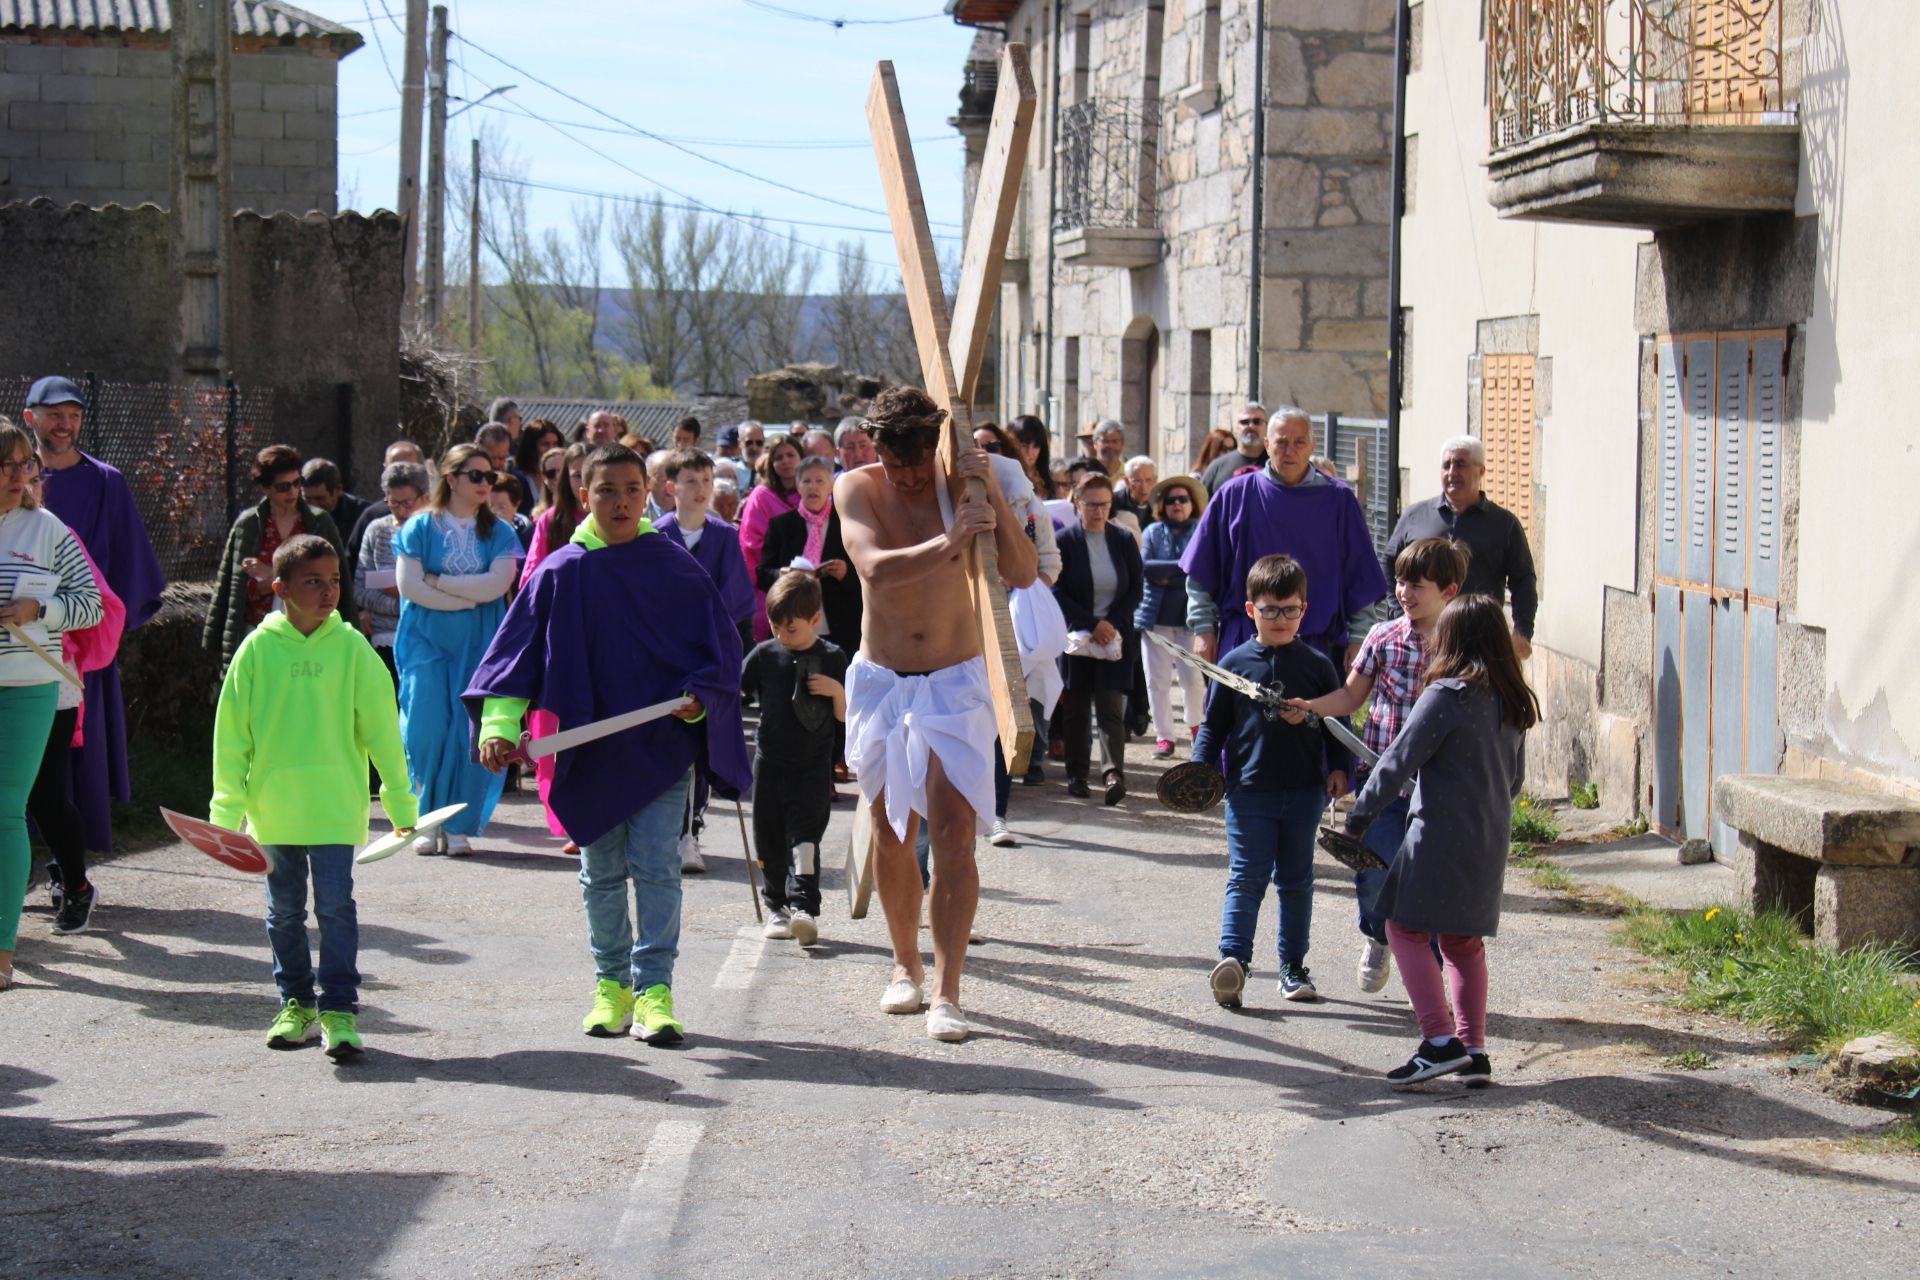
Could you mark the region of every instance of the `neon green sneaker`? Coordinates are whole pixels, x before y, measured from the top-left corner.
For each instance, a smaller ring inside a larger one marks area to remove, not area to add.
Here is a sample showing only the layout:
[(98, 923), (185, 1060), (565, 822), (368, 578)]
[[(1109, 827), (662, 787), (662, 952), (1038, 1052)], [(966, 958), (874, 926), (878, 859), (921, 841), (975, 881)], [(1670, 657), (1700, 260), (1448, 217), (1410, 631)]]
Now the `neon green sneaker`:
[(671, 989), (664, 984), (655, 984), (637, 995), (634, 1001), (635, 1021), (630, 1031), (633, 1037), (655, 1045), (678, 1044), (684, 1037), (684, 1025), (675, 1018)]
[(326, 1054), (336, 1062), (346, 1062), (358, 1057), (364, 1050), (364, 1043), (357, 1030), (357, 1018), (354, 1013), (343, 1011), (321, 1011), (318, 1016)]
[(314, 1006), (301, 1003), (288, 997), (270, 1027), (267, 1042), (270, 1048), (282, 1049), (295, 1047), (320, 1033), (319, 1014)]
[(590, 1037), (617, 1037), (629, 1028), (636, 1000), (631, 988), (614, 980), (605, 978), (597, 980), (593, 1005), (588, 1015), (583, 1018), (583, 1029)]

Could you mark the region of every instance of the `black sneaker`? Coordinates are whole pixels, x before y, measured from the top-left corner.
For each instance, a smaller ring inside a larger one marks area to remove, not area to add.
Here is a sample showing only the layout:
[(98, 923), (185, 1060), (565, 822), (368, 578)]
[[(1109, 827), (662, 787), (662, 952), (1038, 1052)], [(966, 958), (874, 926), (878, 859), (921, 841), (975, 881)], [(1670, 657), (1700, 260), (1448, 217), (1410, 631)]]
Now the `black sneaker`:
[(1069, 780), (1067, 784), (1067, 793), (1071, 796), (1081, 798), (1090, 797), (1090, 788), (1085, 778), (1075, 778)]
[(1313, 1001), (1318, 999), (1317, 989), (1312, 982), (1308, 968), (1303, 965), (1282, 965), (1277, 989), (1283, 998), (1292, 1001)]
[(89, 881), (80, 892), (65, 895), (53, 925), (53, 932), (57, 934), (73, 934), (86, 931), (89, 927), (91, 915), (97, 901), (97, 890)]
[(1461, 1071), (1470, 1065), (1470, 1058), (1464, 1046), (1455, 1038), (1449, 1038), (1445, 1043), (1423, 1040), (1413, 1056), (1405, 1064), (1386, 1073), (1387, 1082), (1396, 1087), (1405, 1086), (1446, 1074)]
[(1492, 1070), (1489, 1056), (1484, 1052), (1469, 1053), (1468, 1065), (1462, 1068), (1456, 1073), (1467, 1088), (1485, 1088), (1493, 1083)]
[(51, 904), (56, 913), (61, 907), (64, 895), (63, 878), (58, 861), (49, 861), (43, 866), (47, 878)]

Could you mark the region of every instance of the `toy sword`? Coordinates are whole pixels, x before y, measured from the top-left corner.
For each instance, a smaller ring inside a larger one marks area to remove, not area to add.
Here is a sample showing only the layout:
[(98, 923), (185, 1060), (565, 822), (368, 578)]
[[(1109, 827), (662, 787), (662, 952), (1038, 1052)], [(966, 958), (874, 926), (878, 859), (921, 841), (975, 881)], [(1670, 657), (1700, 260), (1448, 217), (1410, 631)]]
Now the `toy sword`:
[(681, 696), (632, 711), (598, 720), (536, 739), (524, 732), (517, 747), (507, 758), (506, 763), (528, 763), (640, 725), (666, 716), (688, 705), (689, 698)]
[(1300, 710), (1306, 717), (1305, 724), (1322, 726), (1360, 759), (1370, 766), (1377, 764), (1379, 755), (1367, 747), (1340, 717), (1322, 717), (1313, 712), (1289, 706), (1283, 685), (1263, 685), (1205, 659), (1151, 631), (1143, 631), (1142, 636), (1178, 659), (1199, 669), (1210, 679), (1241, 694), (1254, 702), (1268, 719), (1276, 719), (1284, 710)]

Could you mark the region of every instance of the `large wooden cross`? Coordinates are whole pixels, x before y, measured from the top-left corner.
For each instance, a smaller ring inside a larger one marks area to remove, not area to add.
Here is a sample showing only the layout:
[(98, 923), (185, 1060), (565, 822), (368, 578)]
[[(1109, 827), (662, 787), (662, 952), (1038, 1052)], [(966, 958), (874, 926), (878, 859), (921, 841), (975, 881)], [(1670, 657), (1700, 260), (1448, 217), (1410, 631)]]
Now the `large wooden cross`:
[[(971, 492), (984, 498), (984, 482), (959, 478), (954, 471), (958, 451), (973, 447), (970, 407), (993, 315), (1037, 99), (1024, 44), (1010, 43), (1001, 50), (997, 95), (975, 200), (969, 218), (962, 270), (950, 314), (892, 63), (879, 62), (868, 101), (868, 112), (926, 391), (950, 416), (939, 446), (939, 458), (956, 504)], [(999, 579), (995, 538), (989, 533), (977, 537), (967, 560), (968, 581), (1007, 768), (1014, 775), (1025, 771), (1033, 743), (1033, 726), (1005, 588)]]

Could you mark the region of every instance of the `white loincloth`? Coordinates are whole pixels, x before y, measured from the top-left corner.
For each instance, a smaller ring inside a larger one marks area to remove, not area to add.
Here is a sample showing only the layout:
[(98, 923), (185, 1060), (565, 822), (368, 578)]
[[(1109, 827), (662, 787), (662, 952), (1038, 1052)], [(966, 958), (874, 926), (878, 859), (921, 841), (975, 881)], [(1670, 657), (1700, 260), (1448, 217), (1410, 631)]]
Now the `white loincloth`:
[(856, 655), (847, 675), (846, 757), (868, 806), (885, 791), (885, 814), (898, 840), (905, 841), (909, 813), (928, 814), (927, 783), (930, 755), (937, 755), (949, 781), (974, 810), (977, 833), (988, 831), (994, 808), (993, 748), (998, 732), (984, 660), (977, 657), (923, 676), (903, 676)]

